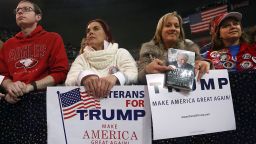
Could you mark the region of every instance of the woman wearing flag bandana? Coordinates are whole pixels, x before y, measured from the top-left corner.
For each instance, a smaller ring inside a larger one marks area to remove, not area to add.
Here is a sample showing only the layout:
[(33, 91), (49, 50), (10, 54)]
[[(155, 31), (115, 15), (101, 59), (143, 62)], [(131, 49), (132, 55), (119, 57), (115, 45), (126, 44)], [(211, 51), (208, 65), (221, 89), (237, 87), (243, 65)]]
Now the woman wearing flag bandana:
[(230, 13), (225, 13), (216, 17), (213, 22), (214, 22), (215, 28), (215, 36), (213, 40), (213, 45), (211, 49), (207, 52), (206, 57), (208, 59), (212, 60), (213, 64), (216, 69), (227, 69), (230, 71), (246, 71), (256, 69), (256, 44), (254, 43), (251, 44), (246, 36), (243, 31), (242, 28), (241, 22), (242, 18), (242, 14), (238, 12), (228, 12)]

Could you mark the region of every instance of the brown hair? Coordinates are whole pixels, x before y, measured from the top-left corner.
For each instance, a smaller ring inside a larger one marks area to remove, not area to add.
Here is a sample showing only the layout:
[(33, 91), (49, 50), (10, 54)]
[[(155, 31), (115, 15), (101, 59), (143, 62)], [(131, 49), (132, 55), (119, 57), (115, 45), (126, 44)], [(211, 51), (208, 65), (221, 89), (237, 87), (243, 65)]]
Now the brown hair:
[(38, 5), (31, 0), (22, 0), (17, 4), (24, 2), (28, 2), (32, 4), (34, 8), (34, 12), (37, 14), (41, 15), (42, 18), (42, 11)]
[(79, 54), (82, 54), (84, 51), (85, 46), (87, 45), (86, 41), (86, 37), (83, 37), (80, 44), (81, 48), (80, 46)]
[(89, 21), (87, 25), (87, 27), (90, 23), (94, 22), (98, 22), (102, 27), (107, 37), (107, 41), (113, 43), (114, 42), (112, 36), (111, 31), (110, 33), (110, 29), (106, 22), (101, 19), (96, 19)]
[[(213, 50), (220, 50), (224, 48), (225, 46), (221, 38), (220, 37), (220, 29), (223, 24), (223, 23), (222, 21), (219, 25), (219, 26), (216, 27), (216, 33), (213, 40)], [(245, 43), (249, 43), (249, 39), (247, 35), (243, 30), (241, 22), (239, 21), (240, 23), (242, 34), (240, 38), (238, 39), (240, 39), (240, 43), (245, 42)]]

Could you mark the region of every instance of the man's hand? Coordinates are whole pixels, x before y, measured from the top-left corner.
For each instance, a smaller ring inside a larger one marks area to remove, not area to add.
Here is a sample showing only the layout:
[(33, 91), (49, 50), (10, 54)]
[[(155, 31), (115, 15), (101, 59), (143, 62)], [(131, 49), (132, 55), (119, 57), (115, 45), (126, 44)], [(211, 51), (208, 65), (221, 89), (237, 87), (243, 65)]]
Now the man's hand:
[(34, 88), (31, 84), (27, 84), (26, 87), (25, 93), (28, 93), (34, 90)]
[(8, 94), (7, 93), (5, 97), (4, 97), (7, 102), (13, 104), (17, 103), (20, 99), (16, 97), (12, 97), (12, 96)]
[(12, 97), (17, 98), (20, 96), (23, 96), (26, 92), (27, 86), (24, 82), (18, 81), (15, 82), (9, 81), (7, 82), (3, 85), (8, 94)]
[(1, 93), (0, 94), (0, 100), (5, 98), (6, 95)]

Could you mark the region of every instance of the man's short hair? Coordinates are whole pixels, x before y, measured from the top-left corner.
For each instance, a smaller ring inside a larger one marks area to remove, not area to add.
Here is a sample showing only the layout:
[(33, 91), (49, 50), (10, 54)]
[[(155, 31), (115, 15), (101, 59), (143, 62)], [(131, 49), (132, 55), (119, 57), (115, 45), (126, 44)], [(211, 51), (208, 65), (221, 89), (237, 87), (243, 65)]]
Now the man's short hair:
[(42, 18), (42, 10), (41, 9), (36, 3), (31, 0), (22, 0), (17, 4), (24, 2), (28, 2), (32, 4), (34, 8), (34, 12), (37, 14), (40, 14)]

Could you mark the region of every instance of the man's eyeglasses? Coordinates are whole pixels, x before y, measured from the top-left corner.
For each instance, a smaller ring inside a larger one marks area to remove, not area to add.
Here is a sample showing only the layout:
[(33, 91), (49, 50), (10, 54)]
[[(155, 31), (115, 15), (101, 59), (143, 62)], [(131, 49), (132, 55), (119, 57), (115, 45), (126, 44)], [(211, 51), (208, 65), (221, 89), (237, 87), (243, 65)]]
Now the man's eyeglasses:
[(14, 14), (16, 15), (21, 9), (21, 12), (24, 12), (22, 13), (27, 12), (33, 11), (35, 10), (31, 7), (20, 7), (22, 8), (18, 8), (14, 9)]

